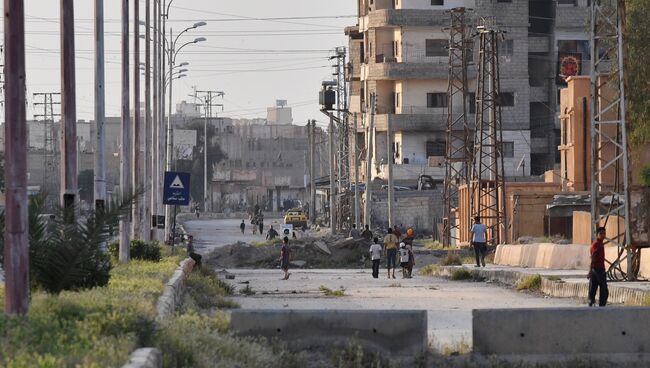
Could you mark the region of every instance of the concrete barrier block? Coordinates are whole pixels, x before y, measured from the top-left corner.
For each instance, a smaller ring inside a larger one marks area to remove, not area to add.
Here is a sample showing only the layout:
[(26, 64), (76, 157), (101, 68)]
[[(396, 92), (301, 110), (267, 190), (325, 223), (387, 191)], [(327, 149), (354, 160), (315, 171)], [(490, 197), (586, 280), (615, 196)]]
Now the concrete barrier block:
[(485, 356), (495, 355), (500, 356), (563, 356), (580, 355), (603, 356), (638, 356), (650, 353), (650, 329), (646, 328), (650, 319), (650, 308), (634, 307), (608, 307), (604, 308), (526, 309), (513, 309), (473, 310), (473, 341), (474, 353)]
[(400, 311), (386, 310), (233, 310), (231, 316), (231, 331), (240, 336), (261, 336), (288, 341), (291, 349), (328, 348), (333, 346), (344, 347), (356, 339), (364, 347), (372, 351), (406, 357), (416, 357), (426, 351), (428, 344), (426, 310), (404, 310)]

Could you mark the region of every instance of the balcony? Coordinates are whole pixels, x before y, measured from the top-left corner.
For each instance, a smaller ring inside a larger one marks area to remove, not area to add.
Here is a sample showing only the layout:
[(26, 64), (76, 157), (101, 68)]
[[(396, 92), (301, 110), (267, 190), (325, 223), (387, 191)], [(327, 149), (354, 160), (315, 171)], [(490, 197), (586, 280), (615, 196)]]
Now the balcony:
[[(407, 106), (396, 109), (394, 108), (378, 108), (375, 118), (375, 126), (378, 131), (386, 131), (388, 122), (390, 121), (392, 130), (395, 131), (445, 131), (447, 127), (447, 116), (446, 109), (442, 108), (431, 108), (416, 106)], [(468, 115), (468, 121), (471, 127), (474, 121), (474, 115)]]
[(366, 16), (359, 18), (359, 29), (365, 31), (371, 28), (393, 27), (406, 26), (437, 27), (444, 27), (448, 26), (449, 18), (444, 10), (408, 9), (383, 9), (371, 11)]

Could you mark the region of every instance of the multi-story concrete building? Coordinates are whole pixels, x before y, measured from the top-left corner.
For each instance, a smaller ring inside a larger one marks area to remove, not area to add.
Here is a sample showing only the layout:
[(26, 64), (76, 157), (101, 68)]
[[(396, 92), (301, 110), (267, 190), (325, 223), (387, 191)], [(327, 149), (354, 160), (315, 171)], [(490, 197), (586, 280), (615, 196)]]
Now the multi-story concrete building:
[[(494, 17), (504, 36), (500, 44), (501, 96), (504, 156), (506, 176), (538, 175), (560, 162), (555, 149), (559, 142), (558, 104), (559, 88), (565, 86), (560, 74), (559, 60), (575, 63), (561, 70), (569, 75), (589, 73), (588, 33), (585, 25), (589, 17), (588, 0), (539, 1), (535, 0), (357, 0), (359, 17), (357, 26), (345, 28), (349, 39), (351, 71), (350, 76), (350, 112), (362, 113), (363, 121), (357, 132), (359, 142), (365, 142), (364, 131), (370, 120), (370, 95), (375, 92), (377, 101), (373, 150), (373, 177), (385, 178), (388, 152), (386, 135), (387, 121), (391, 122), (393, 134), (394, 177), (396, 181), (412, 182), (421, 174), (428, 174), (439, 180), (443, 179), (447, 116), (448, 54), (450, 16), (447, 11), (458, 6), (474, 10), (468, 14), (469, 25), (484, 17)], [(475, 44), (468, 71), (469, 83), (469, 123), (474, 124), (478, 48)]]

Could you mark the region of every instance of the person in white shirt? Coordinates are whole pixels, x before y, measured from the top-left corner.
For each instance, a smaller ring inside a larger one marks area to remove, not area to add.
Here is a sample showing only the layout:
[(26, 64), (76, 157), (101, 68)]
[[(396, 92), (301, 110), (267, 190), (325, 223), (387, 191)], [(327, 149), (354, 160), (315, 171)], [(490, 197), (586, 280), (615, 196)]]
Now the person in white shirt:
[(473, 247), (474, 247), (476, 262), (477, 263), (475, 267), (485, 267), (485, 259), (487, 248), (487, 227), (480, 222), (480, 217), (476, 216), (474, 219), (475, 221), (470, 230), (472, 242)]
[(382, 247), (379, 243), (379, 238), (375, 237), (369, 251), (371, 256), (372, 264), (373, 262), (372, 268), (372, 272), (373, 278), (378, 278), (379, 276), (380, 261), (381, 259)]

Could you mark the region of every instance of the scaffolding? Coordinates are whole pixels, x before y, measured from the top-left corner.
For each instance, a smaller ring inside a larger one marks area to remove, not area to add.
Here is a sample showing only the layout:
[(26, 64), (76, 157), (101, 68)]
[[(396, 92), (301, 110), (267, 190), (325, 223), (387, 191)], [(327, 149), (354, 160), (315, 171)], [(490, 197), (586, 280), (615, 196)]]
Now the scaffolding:
[(445, 171), (444, 188), (443, 246), (448, 247), (459, 239), (459, 222), (457, 218), (458, 212), (460, 187), (469, 184), (470, 175), (469, 171), (472, 154), (472, 145), (470, 128), (468, 124), (467, 114), (468, 82), (467, 72), (468, 68), (468, 57), (471, 52), (471, 43), (468, 37), (468, 30), (466, 16), (467, 12), (465, 8), (455, 8), (449, 11), (451, 18), (449, 53), (448, 104), (446, 139)]
[[(609, 221), (616, 221), (616, 235), (607, 238), (608, 242), (618, 247), (618, 256), (608, 269), (608, 277), (613, 280), (636, 280), (639, 271), (640, 249), (631, 246), (629, 195), (629, 171), (624, 82), (624, 61), (623, 40), (625, 13), (625, 3), (621, 0), (593, 0), (591, 4), (591, 32), (590, 39), (592, 60), (591, 67), (591, 106), (592, 116), (591, 125), (592, 165), (591, 188), (591, 203), (592, 235), (600, 226), (606, 226)], [(628, 266), (623, 270), (622, 263), (626, 258)]]
[(488, 228), (488, 242), (494, 245), (500, 244), (506, 240), (507, 219), (505, 209), (505, 181), (502, 142), (502, 122), (500, 96), (500, 77), (498, 47), (498, 40), (503, 35), (496, 25), (494, 18), (486, 18), (480, 20), (477, 30), (480, 45), (478, 75), (476, 98), (475, 134), (474, 139), (474, 152), (472, 156), (470, 206), (473, 216), (479, 216)]

